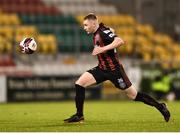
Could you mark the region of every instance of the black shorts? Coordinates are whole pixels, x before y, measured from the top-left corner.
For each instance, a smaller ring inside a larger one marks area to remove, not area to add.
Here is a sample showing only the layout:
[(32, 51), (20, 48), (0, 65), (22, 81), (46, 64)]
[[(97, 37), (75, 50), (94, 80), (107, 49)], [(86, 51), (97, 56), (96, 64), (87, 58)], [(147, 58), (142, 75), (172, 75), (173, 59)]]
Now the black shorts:
[(120, 89), (124, 90), (130, 87), (132, 84), (126, 74), (122, 65), (120, 65), (120, 68), (119, 68), (114, 71), (109, 71), (103, 70), (101, 69), (97, 66), (87, 71), (88, 72), (92, 74), (95, 79), (97, 84), (104, 82), (102, 81), (110, 80), (115, 86), (116, 87)]

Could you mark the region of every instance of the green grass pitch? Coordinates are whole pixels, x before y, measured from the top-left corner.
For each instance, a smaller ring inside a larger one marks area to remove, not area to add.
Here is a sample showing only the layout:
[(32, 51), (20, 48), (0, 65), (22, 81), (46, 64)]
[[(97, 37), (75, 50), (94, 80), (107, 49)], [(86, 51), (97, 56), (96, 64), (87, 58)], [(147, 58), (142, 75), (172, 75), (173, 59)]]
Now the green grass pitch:
[(172, 116), (170, 122), (166, 123), (160, 113), (156, 109), (146, 105), (142, 103), (118, 101), (86, 101), (85, 106), (85, 123), (81, 124), (64, 124), (62, 120), (72, 115), (75, 111), (75, 106), (73, 100), (72, 102), (44, 102), (20, 103), (0, 104), (0, 131), (3, 132), (7, 131), (9, 132), (13, 131), (16, 132), (20, 131), (23, 132), (27, 131), (36, 132), (34, 131), (41, 132), (41, 131), (50, 132), (48, 131), (54, 132), (58, 131), (59, 132), (69, 132), (73, 131), (77, 132), (81, 131), (85, 132), (98, 131), (106, 132), (104, 131), (115, 131), (119, 132), (124, 131), (160, 131), (167, 132), (180, 131), (180, 102), (169, 102), (168, 105)]

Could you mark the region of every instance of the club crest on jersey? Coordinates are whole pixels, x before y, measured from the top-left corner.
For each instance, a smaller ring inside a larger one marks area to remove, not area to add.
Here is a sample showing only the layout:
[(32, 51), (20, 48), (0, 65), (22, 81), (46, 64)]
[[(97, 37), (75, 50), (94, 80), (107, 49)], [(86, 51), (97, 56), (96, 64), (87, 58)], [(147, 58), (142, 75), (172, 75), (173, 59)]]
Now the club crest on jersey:
[(118, 78), (120, 79), (117, 79), (117, 83), (118, 82), (120, 87), (123, 88), (127, 87), (126, 86), (126, 85), (123, 79), (122, 78)]

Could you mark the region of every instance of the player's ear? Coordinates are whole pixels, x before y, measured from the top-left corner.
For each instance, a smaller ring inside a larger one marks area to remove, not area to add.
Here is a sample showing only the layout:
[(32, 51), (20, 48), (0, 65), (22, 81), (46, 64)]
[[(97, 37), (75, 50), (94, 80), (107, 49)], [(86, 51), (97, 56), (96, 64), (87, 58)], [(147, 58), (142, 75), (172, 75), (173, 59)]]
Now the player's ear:
[(93, 27), (96, 27), (97, 23), (94, 19), (92, 22)]

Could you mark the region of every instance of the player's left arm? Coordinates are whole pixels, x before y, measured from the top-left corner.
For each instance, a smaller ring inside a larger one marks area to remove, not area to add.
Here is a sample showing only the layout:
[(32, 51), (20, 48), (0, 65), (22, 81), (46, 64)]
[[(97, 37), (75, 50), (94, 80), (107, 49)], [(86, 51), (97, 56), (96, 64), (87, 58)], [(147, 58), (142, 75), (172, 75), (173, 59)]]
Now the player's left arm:
[(102, 32), (104, 33), (103, 34), (101, 34), (102, 38), (107, 42), (111, 42), (109, 44), (103, 47), (95, 47), (92, 53), (92, 55), (96, 55), (112, 49), (116, 48), (125, 43), (121, 38), (116, 36), (111, 30), (107, 30)]

